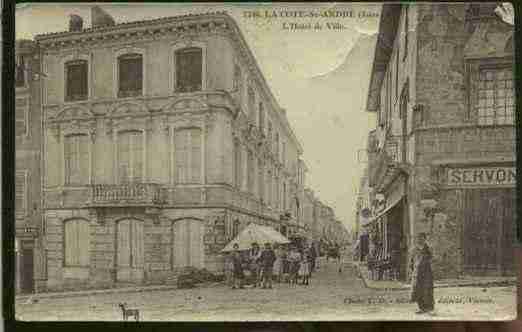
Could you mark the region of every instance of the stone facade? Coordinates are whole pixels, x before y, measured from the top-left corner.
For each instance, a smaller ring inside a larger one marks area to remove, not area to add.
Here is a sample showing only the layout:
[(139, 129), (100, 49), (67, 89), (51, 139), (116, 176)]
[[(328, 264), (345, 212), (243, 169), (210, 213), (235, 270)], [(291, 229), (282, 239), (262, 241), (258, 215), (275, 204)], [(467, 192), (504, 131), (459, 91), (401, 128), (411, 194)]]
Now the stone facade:
[(45, 266), (42, 254), (41, 228), (42, 222), (41, 214), (42, 210), (41, 203), (41, 118), (39, 62), (39, 56), (36, 44), (29, 40), (18, 40), (15, 45), (16, 67), (15, 96), (15, 132), (16, 164), (15, 237), (15, 291), (24, 293), (36, 291), (41, 291), (45, 282)]
[[(149, 284), (168, 282), (183, 267), (188, 265), (223, 273), (225, 257), (219, 252), (235, 235), (250, 223), (269, 225), (290, 235), (307, 235), (303, 215), (305, 165), (301, 158), (303, 151), (288, 122), (285, 111), (278, 106), (236, 24), (227, 14), (213, 13), (91, 27), (78, 32), (62, 32), (36, 36), (36, 41), (41, 53), (40, 63), (48, 78), (43, 81), (43, 141), (44, 145), (43, 190), (47, 277), (46, 285), (49, 290), (109, 287), (128, 283)], [(201, 80), (196, 89), (180, 90), (176, 71), (177, 51), (195, 51), (201, 53)], [(141, 86), (130, 94), (121, 95), (121, 59), (139, 59), (141, 66)], [(75, 70), (86, 72), (84, 91), (80, 84), (74, 90), (68, 78)], [(74, 236), (80, 236), (81, 244), (71, 242)], [(71, 99), (71, 91), (82, 91)], [(183, 137), (184, 130), (195, 130)]]
[[(495, 15), (495, 4), (414, 4), (410, 5), (384, 5), (382, 16), (390, 19), (381, 22), (373, 70), (367, 109), (379, 114), (375, 136), (379, 142), (377, 148), (370, 150), (370, 186), (383, 195), (385, 200), (380, 208), (374, 208), (375, 223), (385, 230), (391, 221), (385, 221), (397, 206), (401, 217), (397, 246), (402, 252), (412, 250), (415, 234), (426, 232), (434, 252), (433, 266), (436, 278), (466, 275), (509, 274), (514, 272), (512, 257), (514, 234), (514, 206), (511, 202), (514, 196), (515, 147), (513, 69), (513, 27)], [(504, 219), (480, 217), (490, 206), (507, 215)], [(487, 247), (496, 254), (485, 260), (474, 254), (475, 248)], [(467, 172), (476, 177), (454, 184), (448, 174), (460, 175)], [(400, 201), (394, 198), (392, 184), (402, 177)], [(474, 232), (481, 227), (489, 227), (490, 238)], [(382, 262), (390, 258), (391, 253), (383, 249)], [(485, 177), (494, 172), (504, 175), (496, 179)], [(406, 270), (407, 259), (403, 258), (401, 270)], [(496, 195), (503, 197), (500, 201), (495, 200)], [(511, 173), (513, 181), (507, 180)]]

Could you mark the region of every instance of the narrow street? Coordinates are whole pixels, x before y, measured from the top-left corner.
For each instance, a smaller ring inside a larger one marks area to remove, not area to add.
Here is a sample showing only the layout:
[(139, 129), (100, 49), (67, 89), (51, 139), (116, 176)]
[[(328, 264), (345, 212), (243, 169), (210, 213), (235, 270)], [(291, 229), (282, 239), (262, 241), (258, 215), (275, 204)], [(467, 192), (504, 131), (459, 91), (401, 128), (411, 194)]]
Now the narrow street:
[[(282, 320), (286, 321), (299, 320), (309, 321), (318, 320), (413, 320), (422, 318), (415, 314), (416, 305), (408, 302), (408, 291), (380, 291), (366, 288), (352, 265), (345, 263), (342, 274), (337, 272), (336, 263), (321, 261), (319, 270), (314, 275), (309, 286), (280, 284), (275, 284), (274, 289), (249, 289), (233, 290), (223, 285), (184, 290), (177, 290), (162, 292), (124, 293), (57, 299), (41, 299), (35, 304), (16, 303), (16, 318), (23, 320), (43, 320), (47, 321), (62, 320), (72, 321), (79, 320), (94, 320), (117, 321), (123, 317), (117, 303), (126, 302), (130, 308), (140, 309), (141, 321), (177, 321), (200, 320), (214, 321), (257, 320)], [(426, 315), (425, 319), (455, 320), (464, 317), (474, 320), (503, 319), (510, 312), (516, 313), (516, 299), (513, 295), (513, 287), (482, 288), (445, 288), (435, 289), (436, 311), (434, 315)], [(447, 303), (449, 302), (468, 301), (471, 297), (475, 303)]]

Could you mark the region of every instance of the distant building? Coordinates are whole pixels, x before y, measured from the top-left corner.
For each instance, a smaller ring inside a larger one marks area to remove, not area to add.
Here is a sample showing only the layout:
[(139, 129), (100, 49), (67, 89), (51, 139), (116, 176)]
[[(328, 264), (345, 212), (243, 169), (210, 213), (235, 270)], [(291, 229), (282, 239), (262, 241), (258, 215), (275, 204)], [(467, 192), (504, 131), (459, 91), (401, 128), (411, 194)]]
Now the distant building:
[(426, 232), (434, 253), (433, 266), (436, 278), (466, 275), (509, 275), (515, 273), (513, 244), (515, 240), (515, 174), (514, 79), (513, 26), (505, 22), (495, 14), (496, 3), (426, 4), (385, 4), (382, 11), (369, 92), (367, 110), (377, 113), (376, 129), (368, 138), (379, 142), (370, 150), (369, 167), (369, 186), (376, 192), (371, 227), (374, 259), (382, 266), (390, 266), (402, 279), (406, 279), (408, 271), (409, 251), (413, 249), (415, 234)]

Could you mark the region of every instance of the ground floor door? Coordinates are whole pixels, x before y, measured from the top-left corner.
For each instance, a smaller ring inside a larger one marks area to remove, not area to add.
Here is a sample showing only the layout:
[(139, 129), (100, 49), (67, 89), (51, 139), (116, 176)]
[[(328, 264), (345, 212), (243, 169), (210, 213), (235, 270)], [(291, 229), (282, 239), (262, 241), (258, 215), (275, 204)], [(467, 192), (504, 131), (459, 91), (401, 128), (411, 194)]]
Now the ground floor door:
[(396, 277), (400, 280), (406, 280), (408, 263), (407, 259), (408, 249), (403, 247), (406, 242), (406, 237), (404, 229), (405, 219), (405, 206), (404, 200), (402, 200), (394, 206), (388, 213), (387, 218), (387, 252), (390, 256), (393, 267), (397, 274)]
[(200, 268), (204, 268), (204, 229), (205, 231), (204, 222), (196, 219), (182, 219), (174, 222), (172, 228), (172, 238), (174, 239), (172, 256), (173, 258), (173, 267), (178, 268), (191, 267)]
[(142, 281), (144, 277), (144, 225), (143, 221), (135, 219), (125, 219), (119, 221), (116, 225), (116, 235), (117, 249), (116, 253), (117, 271), (116, 277), (118, 282), (128, 282), (133, 283)]
[(514, 273), (514, 241), (516, 237), (515, 212), (515, 189), (473, 189), (463, 190), (463, 204), (462, 208), (463, 230), (462, 234), (464, 273), (474, 275), (508, 275)]
[(22, 293), (32, 293), (34, 290), (34, 258), (33, 249), (22, 249), (21, 253), (20, 262), (21, 266), (20, 267), (20, 289)]

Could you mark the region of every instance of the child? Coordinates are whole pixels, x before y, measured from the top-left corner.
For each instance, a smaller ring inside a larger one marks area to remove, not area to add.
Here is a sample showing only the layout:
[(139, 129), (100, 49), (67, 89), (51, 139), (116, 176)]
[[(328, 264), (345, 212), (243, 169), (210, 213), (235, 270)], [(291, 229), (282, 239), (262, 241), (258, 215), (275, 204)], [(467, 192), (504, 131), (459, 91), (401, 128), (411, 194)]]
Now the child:
[(260, 257), (260, 262), (262, 270), (262, 288), (264, 289), (268, 288), (272, 289), (272, 278), (273, 268), (276, 257), (274, 252), (271, 247), (270, 243), (266, 243), (265, 248)]

